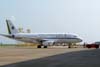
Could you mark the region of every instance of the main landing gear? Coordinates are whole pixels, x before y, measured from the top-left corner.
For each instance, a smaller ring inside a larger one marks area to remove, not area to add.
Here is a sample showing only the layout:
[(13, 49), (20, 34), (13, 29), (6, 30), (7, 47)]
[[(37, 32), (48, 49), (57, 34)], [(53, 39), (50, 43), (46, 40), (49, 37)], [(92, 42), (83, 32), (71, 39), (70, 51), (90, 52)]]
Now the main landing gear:
[(39, 41), (39, 44), (41, 44), (36, 47), (38, 48), (42, 48), (42, 45), (43, 47), (43, 48), (47, 48), (47, 46), (42, 44), (44, 43), (42, 42), (44, 41)]
[[(37, 48), (42, 48), (42, 45), (38, 45)], [(47, 46), (43, 46), (43, 48), (47, 48)]]
[(44, 48), (47, 48), (47, 46), (44, 46)]
[(38, 45), (37, 48), (41, 48), (41, 45)]

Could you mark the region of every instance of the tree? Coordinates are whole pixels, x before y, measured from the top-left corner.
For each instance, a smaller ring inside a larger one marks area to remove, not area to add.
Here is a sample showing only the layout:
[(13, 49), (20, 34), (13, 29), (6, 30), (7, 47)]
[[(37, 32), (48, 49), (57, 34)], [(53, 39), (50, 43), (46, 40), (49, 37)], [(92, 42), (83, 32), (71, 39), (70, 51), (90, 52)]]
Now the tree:
[(31, 30), (29, 29), (27, 29), (27, 33), (31, 33)]
[(24, 33), (23, 28), (18, 28), (18, 30), (20, 33)]

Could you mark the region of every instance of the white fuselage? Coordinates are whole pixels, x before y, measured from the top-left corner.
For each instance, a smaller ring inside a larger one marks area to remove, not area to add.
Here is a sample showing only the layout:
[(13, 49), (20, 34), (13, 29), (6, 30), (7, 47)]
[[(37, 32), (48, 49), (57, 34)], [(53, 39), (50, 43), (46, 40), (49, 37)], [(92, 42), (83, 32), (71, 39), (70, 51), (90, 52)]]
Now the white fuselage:
[(77, 43), (83, 41), (81, 39), (74, 35), (68, 34), (41, 34), (27, 33), (16, 33), (18, 34), (14, 34), (14, 39), (25, 42), (32, 42), (30, 43), (41, 40), (46, 41), (50, 41), (57, 42), (62, 43), (60, 42), (67, 43)]

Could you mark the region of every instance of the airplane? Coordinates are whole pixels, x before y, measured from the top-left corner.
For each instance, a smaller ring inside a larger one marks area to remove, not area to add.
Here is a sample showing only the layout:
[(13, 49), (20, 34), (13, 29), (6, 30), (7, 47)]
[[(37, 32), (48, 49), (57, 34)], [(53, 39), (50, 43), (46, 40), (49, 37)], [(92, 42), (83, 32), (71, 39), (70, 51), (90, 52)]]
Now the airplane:
[(51, 33), (47, 34), (49, 33), (19, 33), (17, 28), (13, 25), (12, 21), (8, 19), (6, 19), (7, 29), (8, 27), (8, 33), (10, 34), (0, 34), (2, 36), (17, 40), (18, 41), (26, 42), (31, 43), (37, 42), (39, 45), (37, 45), (37, 48), (42, 48), (43, 45), (43, 48), (47, 48), (48, 45), (43, 43), (48, 42), (52, 42), (53, 44), (56, 43), (68, 43), (68, 45), (69, 49), (72, 43), (77, 43), (82, 42), (82, 38), (81, 40), (78, 36), (70, 34), (66, 34), (62, 33), (64, 34)]

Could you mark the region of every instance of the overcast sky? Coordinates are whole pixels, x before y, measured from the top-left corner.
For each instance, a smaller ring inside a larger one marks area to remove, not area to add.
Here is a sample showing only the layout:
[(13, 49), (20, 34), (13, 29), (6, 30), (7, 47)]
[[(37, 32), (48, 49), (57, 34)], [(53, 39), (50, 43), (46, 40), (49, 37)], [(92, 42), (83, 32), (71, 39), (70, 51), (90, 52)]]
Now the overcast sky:
[[(23, 27), (25, 29), (29, 28), (34, 33), (67, 33), (76, 34), (81, 37), (84, 41), (85, 42), (89, 42), (100, 41), (100, 0), (0, 0), (0, 33), (4, 33), (7, 34), (7, 32), (5, 20), (7, 18), (12, 18), (12, 20), (14, 24), (17, 28), (19, 27)], [(0, 42), (7, 42), (9, 41), (12, 42), (9, 40), (7, 39), (4, 41), (4, 39), (2, 36), (0, 39)]]

